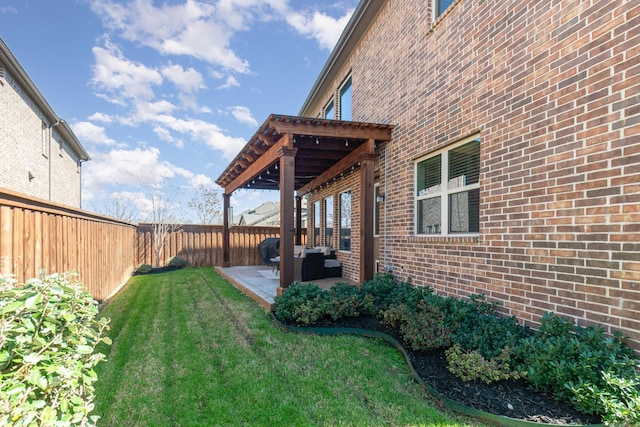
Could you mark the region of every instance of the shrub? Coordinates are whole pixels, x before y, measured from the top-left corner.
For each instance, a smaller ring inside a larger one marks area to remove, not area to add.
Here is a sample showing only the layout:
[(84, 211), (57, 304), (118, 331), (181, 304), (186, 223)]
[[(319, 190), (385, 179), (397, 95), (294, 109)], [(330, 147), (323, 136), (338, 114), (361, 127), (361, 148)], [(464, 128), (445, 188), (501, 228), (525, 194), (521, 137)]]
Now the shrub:
[[(617, 416), (614, 408), (637, 405), (637, 387), (625, 382), (621, 379), (637, 378), (637, 362), (633, 357), (633, 352), (623, 341), (619, 333), (606, 337), (601, 327), (579, 327), (570, 320), (548, 313), (541, 320), (539, 332), (523, 340), (521, 345), (517, 350), (522, 369), (527, 371), (527, 379), (534, 389), (551, 393), (559, 399), (572, 402), (577, 410), (586, 413), (598, 413), (606, 419), (613, 419)], [(629, 419), (618, 419), (624, 423)]]
[(372, 281), (364, 282), (360, 288), (361, 297), (363, 302), (363, 307), (370, 315), (379, 316), (393, 304), (402, 304), (416, 305), (422, 298), (422, 294), (423, 290), (413, 287), (409, 282), (396, 282), (393, 276), (389, 274), (377, 274)]
[(187, 266), (187, 261), (182, 258), (175, 256), (171, 258), (167, 264), (167, 266), (172, 267), (179, 268), (183, 268)]
[(469, 351), (478, 351), (483, 357), (488, 359), (497, 357), (502, 353), (505, 348), (512, 348), (517, 347), (520, 343), (529, 333), (529, 329), (520, 325), (515, 317), (504, 317), (491, 314), (485, 314), (481, 312), (468, 312), (464, 318), (460, 322), (454, 334), (454, 342), (459, 345), (462, 349)]
[(92, 368), (106, 357), (94, 351), (99, 342), (110, 344), (109, 338), (102, 335), (109, 328), (107, 319), (94, 320), (98, 312), (97, 303), (85, 289), (74, 274), (51, 275), (42, 279), (33, 279), (22, 285), (0, 276), (0, 425), (27, 426), (80, 425), (93, 426), (97, 418), (88, 414), (93, 410), (94, 386), (97, 376)]
[(425, 301), (421, 301), (414, 309), (411, 305), (403, 304), (395, 304), (391, 306), (383, 312), (383, 322), (388, 325), (399, 330), (401, 337), (408, 347), (415, 351), (425, 351), (450, 346), (452, 339), (452, 329), (445, 323), (445, 318), (440, 309), (436, 306), (430, 306)]
[(464, 350), (459, 344), (455, 344), (445, 352), (448, 363), (448, 370), (456, 376), (464, 381), (472, 381), (479, 380), (488, 384), (494, 382), (512, 378), (517, 379), (526, 374), (513, 371), (509, 363), (509, 348), (503, 348), (499, 355), (487, 359), (478, 350), (468, 351)]
[(363, 306), (358, 287), (345, 283), (336, 283), (329, 291), (329, 295), (330, 299), (328, 305), (329, 315), (334, 321), (344, 317), (356, 317), (360, 315), (363, 310)]
[(141, 264), (134, 270), (133, 275), (141, 275), (150, 273), (153, 269), (152, 265), (146, 264)]
[(316, 323), (327, 316), (330, 310), (329, 303), (329, 295), (315, 284), (296, 282), (291, 285), (280, 295), (275, 298), (274, 303), (274, 312), (277, 318), (286, 323), (302, 325), (311, 325)]

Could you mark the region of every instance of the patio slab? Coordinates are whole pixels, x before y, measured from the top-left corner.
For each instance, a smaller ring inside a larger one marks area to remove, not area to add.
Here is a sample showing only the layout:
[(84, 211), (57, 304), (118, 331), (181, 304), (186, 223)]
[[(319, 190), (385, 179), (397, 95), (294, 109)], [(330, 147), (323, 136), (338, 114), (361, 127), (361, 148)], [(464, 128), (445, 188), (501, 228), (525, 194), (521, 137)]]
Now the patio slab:
[[(262, 265), (258, 266), (252, 266), (214, 267), (215, 271), (230, 282), (241, 291), (253, 299), (266, 309), (271, 310), (279, 283), (278, 273), (268, 266)], [(344, 283), (355, 284), (357, 283), (347, 278), (339, 277), (328, 278), (315, 280), (306, 283), (313, 283), (319, 286), (323, 289), (329, 289), (337, 283)]]

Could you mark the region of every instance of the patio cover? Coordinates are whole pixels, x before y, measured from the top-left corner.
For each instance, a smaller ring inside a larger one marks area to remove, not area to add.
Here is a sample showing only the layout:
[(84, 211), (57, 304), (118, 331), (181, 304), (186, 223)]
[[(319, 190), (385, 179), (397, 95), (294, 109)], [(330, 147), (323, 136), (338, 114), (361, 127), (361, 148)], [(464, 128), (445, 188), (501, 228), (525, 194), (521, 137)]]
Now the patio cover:
[[(229, 266), (229, 210), (231, 193), (240, 188), (280, 190), (280, 234), (281, 238), (280, 255), (282, 260), (291, 259), (291, 262), (281, 262), (279, 293), (293, 281), (293, 245), (301, 242), (301, 198), (305, 195), (352, 169), (359, 169), (362, 195), (359, 206), (361, 219), (360, 279), (365, 281), (373, 277), (373, 226), (374, 168), (376, 142), (385, 142), (391, 139), (392, 125), (271, 114), (215, 182), (224, 189), (224, 205), (223, 266)], [(294, 228), (294, 200), (296, 201), (297, 224)], [(294, 242), (294, 229), (297, 237)]]

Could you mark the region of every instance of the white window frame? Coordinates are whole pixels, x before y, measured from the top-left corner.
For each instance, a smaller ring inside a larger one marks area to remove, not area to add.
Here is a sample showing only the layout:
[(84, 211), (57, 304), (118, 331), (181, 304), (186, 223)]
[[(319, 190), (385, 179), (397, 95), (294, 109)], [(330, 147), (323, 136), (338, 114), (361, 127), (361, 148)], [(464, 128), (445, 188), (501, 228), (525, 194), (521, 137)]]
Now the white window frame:
[[(480, 141), (480, 134), (472, 135), (441, 149), (416, 159), (414, 165), (414, 183), (415, 187), (414, 200), (414, 234), (417, 236), (435, 237), (450, 236), (462, 237), (469, 236), (478, 236), (480, 232), (471, 232), (467, 233), (455, 232), (453, 233), (449, 232), (449, 196), (457, 193), (466, 192), (480, 188), (480, 180), (476, 183), (468, 185), (454, 186), (450, 188), (448, 179), (449, 169), (449, 153), (454, 149), (475, 140)], [(419, 164), (423, 161), (437, 156), (441, 154), (441, 174), (440, 187), (439, 191), (434, 191), (420, 195), (418, 188)], [(425, 199), (440, 197), (440, 233), (419, 233), (418, 202)]]

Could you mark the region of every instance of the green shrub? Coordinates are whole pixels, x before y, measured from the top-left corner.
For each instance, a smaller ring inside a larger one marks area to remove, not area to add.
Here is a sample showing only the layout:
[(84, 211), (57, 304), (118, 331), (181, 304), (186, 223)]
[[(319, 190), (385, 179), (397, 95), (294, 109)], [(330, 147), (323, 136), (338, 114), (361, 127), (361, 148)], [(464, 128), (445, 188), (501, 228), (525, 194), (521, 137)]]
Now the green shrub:
[(382, 313), (390, 306), (394, 304), (405, 304), (414, 305), (418, 303), (422, 298), (423, 289), (414, 287), (409, 282), (396, 282), (393, 276), (389, 274), (377, 274), (374, 279), (363, 283), (360, 288), (361, 297), (363, 302), (363, 308), (370, 314), (377, 316), (382, 316)]
[(398, 330), (405, 344), (414, 351), (425, 351), (450, 346), (452, 341), (452, 331), (445, 321), (445, 317), (437, 306), (430, 306), (425, 301), (421, 301), (415, 308), (411, 305), (403, 304), (396, 304), (392, 305), (382, 313), (383, 322), (389, 326)]
[(328, 293), (324, 291), (315, 284), (297, 282), (292, 284), (280, 295), (275, 298), (274, 303), (274, 313), (278, 319), (286, 323), (302, 325), (312, 325), (325, 318), (328, 314), (330, 310)]
[[(527, 380), (534, 389), (550, 393), (562, 400), (572, 402), (576, 409), (584, 413), (596, 413), (611, 421), (617, 417), (615, 408), (637, 405), (637, 386), (623, 381), (637, 378), (638, 372), (636, 367), (638, 362), (634, 359), (632, 350), (626, 345), (619, 333), (607, 337), (601, 327), (579, 327), (570, 320), (548, 313), (541, 320), (541, 324), (537, 333), (523, 340), (517, 351), (517, 358), (522, 369), (527, 371)], [(616, 420), (623, 423), (628, 422), (628, 418)]]
[(356, 286), (345, 283), (337, 283), (328, 291), (330, 299), (328, 303), (328, 307), (329, 315), (334, 321), (344, 317), (356, 317), (360, 315), (363, 310), (363, 306), (358, 287)]
[(509, 379), (518, 379), (526, 374), (512, 370), (509, 361), (509, 348), (503, 348), (501, 352), (496, 357), (486, 358), (477, 350), (465, 351), (459, 344), (455, 344), (445, 352), (448, 363), (448, 370), (456, 376), (464, 381), (472, 381), (479, 380), (488, 384), (494, 382)]
[(147, 274), (153, 270), (153, 268), (151, 265), (147, 264), (140, 264), (134, 271), (133, 275), (138, 275)]
[(97, 303), (78, 281), (74, 273), (29, 280), (26, 284), (20, 284), (0, 276), (0, 425), (24, 426), (93, 425), (98, 417), (89, 415), (93, 409), (94, 385), (97, 377), (93, 369), (95, 365), (104, 359), (104, 355), (94, 351), (99, 342), (110, 344), (109, 338), (102, 335), (109, 328), (107, 319), (94, 320), (98, 312)]
[(529, 329), (520, 325), (515, 317), (504, 317), (491, 314), (485, 314), (481, 312), (467, 312), (466, 316), (460, 322), (456, 329), (454, 336), (454, 342), (459, 345), (463, 349), (469, 351), (478, 351), (483, 357), (488, 359), (497, 357), (502, 353), (505, 348), (513, 348), (518, 346), (521, 341), (529, 334)]
[(183, 268), (187, 266), (187, 261), (182, 258), (175, 256), (171, 258), (167, 264), (167, 266), (172, 267), (179, 268)]

